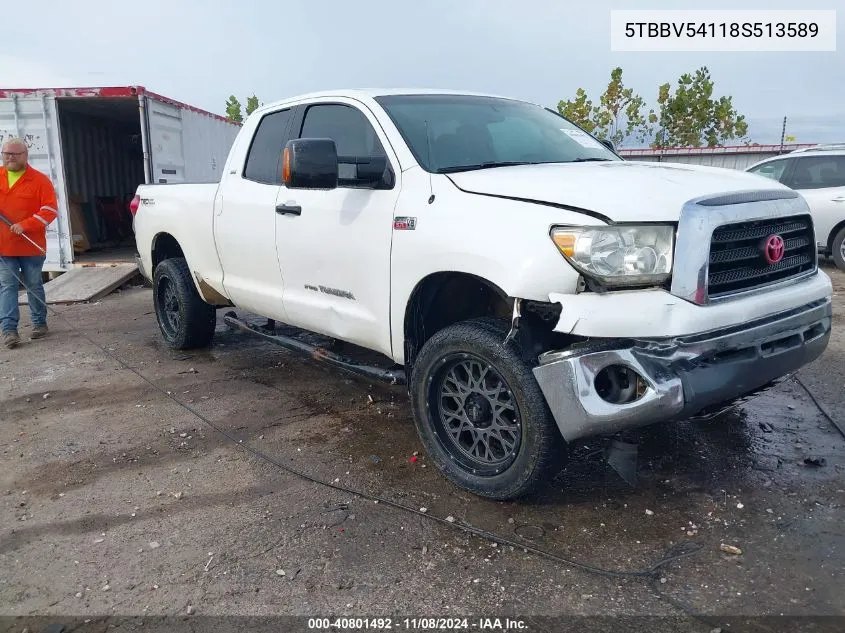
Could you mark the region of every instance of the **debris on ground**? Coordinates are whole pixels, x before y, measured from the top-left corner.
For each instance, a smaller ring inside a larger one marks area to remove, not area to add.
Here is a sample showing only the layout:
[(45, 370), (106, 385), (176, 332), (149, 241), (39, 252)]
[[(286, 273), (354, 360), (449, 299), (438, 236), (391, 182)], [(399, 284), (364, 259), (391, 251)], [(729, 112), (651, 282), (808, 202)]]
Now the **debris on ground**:
[(286, 572), (282, 569), (277, 569), (275, 574), (281, 577), (286, 575)]
[(450, 523), (454, 523), (455, 522), (455, 518), (454, 517), (450, 515), (451, 516), (447, 516), (445, 520)]
[(739, 502), (736, 507), (739, 509), (743, 509), (744, 508), (744, 504), (743, 504), (740, 502)]
[(194, 611), (194, 607), (192, 605), (188, 605), (186, 611), (187, 615), (193, 615)]
[(149, 548), (152, 549), (156, 549), (160, 547), (160, 543), (156, 541), (153, 541), (149, 543)]
[(738, 547), (722, 543), (720, 546), (721, 551), (729, 554), (736, 555), (742, 555), (742, 550)]
[(409, 458), (409, 461), (412, 463), (416, 463), (418, 460), (417, 456), (413, 455)]
[(654, 514), (653, 510), (647, 509), (645, 510), (645, 514), (649, 516), (653, 516)]
[(808, 457), (803, 460), (803, 464), (810, 466), (821, 467), (825, 466), (826, 462), (826, 458), (816, 457)]

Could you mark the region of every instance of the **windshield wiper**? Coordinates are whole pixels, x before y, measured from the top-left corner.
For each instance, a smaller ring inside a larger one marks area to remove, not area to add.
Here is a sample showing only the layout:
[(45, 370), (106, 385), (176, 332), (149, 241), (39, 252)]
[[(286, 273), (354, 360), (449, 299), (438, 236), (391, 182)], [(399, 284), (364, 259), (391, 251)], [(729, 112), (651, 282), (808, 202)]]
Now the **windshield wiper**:
[(478, 164), (454, 166), (442, 168), (438, 170), (438, 173), (452, 173), (457, 172), (478, 170), (490, 168), (511, 166), (530, 165), (539, 164), (538, 162), (522, 161), (503, 161), (499, 162), (493, 161)]
[(588, 158), (580, 158), (574, 159), (570, 162), (578, 163), (583, 162), (611, 162), (611, 159), (594, 157)]

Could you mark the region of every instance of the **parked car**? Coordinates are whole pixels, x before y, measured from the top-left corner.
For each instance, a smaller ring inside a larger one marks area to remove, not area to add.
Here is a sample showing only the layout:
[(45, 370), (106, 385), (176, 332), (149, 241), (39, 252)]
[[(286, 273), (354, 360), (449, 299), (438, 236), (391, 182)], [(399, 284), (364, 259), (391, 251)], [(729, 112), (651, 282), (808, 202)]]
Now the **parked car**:
[(229, 310), (223, 322), (351, 371), (406, 385), (417, 430), (429, 456), (448, 479), (469, 492), (495, 499), (519, 498), (556, 474), (573, 442), (644, 425), (706, 415), (775, 382), (819, 356), (828, 344), (831, 324), (831, 281), (818, 267), (812, 220), (806, 201), (787, 186), (742, 172), (698, 166), (629, 162), (554, 111), (515, 99), (453, 92), (343, 91), (307, 95), (263, 106), (249, 116), (232, 147), (219, 184), (141, 185), (133, 204), (140, 270), (153, 284), (154, 309), (164, 341), (173, 348), (207, 347), (215, 333), (216, 309), (232, 307), (377, 353), (386, 362), (366, 364), (294, 336), (283, 336)]
[(820, 254), (832, 257), (840, 270), (845, 270), (845, 144), (832, 144), (799, 149), (789, 153), (764, 160), (748, 167), (746, 171), (778, 181), (799, 192), (807, 201), (814, 221), (816, 241)]

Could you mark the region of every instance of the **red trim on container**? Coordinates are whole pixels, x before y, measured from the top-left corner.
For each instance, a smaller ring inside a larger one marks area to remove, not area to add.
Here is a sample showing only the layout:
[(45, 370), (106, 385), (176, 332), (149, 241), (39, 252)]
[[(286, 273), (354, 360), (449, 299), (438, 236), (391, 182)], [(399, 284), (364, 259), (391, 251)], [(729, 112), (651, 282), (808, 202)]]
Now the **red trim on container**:
[(32, 96), (49, 96), (65, 98), (113, 98), (147, 96), (157, 101), (185, 109), (229, 123), (240, 126), (242, 124), (228, 118), (148, 90), (142, 86), (116, 86), (112, 87), (89, 87), (59, 88), (51, 87), (14, 89), (16, 88), (0, 88), (0, 98), (6, 98)]

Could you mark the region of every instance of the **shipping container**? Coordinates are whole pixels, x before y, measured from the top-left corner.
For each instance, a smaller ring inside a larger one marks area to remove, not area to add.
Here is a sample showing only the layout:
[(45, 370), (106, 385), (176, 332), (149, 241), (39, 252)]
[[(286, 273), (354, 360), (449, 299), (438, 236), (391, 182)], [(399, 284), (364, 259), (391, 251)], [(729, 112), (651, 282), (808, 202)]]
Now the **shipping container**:
[(223, 117), (149, 91), (141, 86), (121, 87), (13, 89), (0, 88), (0, 142), (10, 137), (21, 137), (28, 145), (30, 165), (50, 176), (55, 187), (59, 204), (59, 217), (48, 227), (45, 272), (59, 272), (92, 262), (134, 261), (135, 249), (132, 218), (128, 208), (138, 185), (151, 183), (218, 182), (230, 148), (240, 128), (240, 124)]

